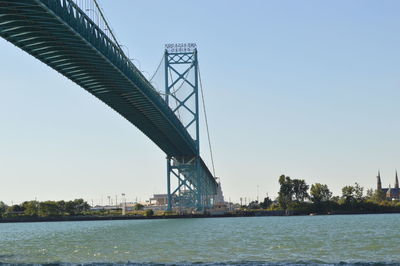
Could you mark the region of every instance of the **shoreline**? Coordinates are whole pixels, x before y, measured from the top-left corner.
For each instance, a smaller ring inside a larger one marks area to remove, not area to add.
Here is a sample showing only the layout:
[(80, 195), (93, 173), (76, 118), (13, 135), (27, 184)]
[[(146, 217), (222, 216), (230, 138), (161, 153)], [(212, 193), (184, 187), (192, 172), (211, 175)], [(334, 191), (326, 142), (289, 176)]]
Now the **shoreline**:
[(0, 218), (0, 223), (23, 223), (46, 222), (92, 221), (124, 220), (148, 220), (171, 219), (205, 218), (228, 218), (251, 217), (283, 216), (287, 217), (294, 216), (318, 216), (341, 215), (359, 215), (382, 214), (399, 214), (399, 211), (373, 212), (365, 212), (360, 211), (344, 212), (320, 213), (302, 213), (291, 211), (287, 213), (284, 211), (245, 211), (247, 212), (233, 213), (229, 213), (217, 215), (205, 214), (170, 215), (149, 216), (131, 215), (127, 215), (123, 216), (121, 215), (99, 216), (95, 215), (79, 216), (65, 216), (43, 217), (22, 217)]

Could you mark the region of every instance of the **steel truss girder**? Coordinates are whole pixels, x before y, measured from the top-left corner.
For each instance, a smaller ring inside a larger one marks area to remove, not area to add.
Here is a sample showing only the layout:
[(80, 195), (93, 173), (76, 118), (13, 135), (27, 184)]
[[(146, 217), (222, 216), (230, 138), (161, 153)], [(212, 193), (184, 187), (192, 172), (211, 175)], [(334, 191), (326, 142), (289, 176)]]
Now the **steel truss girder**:
[[(37, 58), (87, 90), (111, 107), (135, 125), (169, 155), (174, 156), (195, 154), (195, 144), (183, 126), (150, 84), (144, 77), (123, 54), (120, 48), (115, 44), (80, 10), (73, 7), (71, 0), (26, 0), (12, 1), (0, 0), (0, 36), (6, 39)], [(67, 59), (70, 65), (66, 65), (59, 59)]]

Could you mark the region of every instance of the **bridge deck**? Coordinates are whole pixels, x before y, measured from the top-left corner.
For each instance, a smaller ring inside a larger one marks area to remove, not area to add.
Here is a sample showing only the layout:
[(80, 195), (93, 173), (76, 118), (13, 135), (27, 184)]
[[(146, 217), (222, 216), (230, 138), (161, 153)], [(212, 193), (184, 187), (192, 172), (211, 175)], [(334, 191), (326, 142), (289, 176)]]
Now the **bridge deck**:
[[(103, 31), (78, 8), (66, 0), (0, 0), (0, 36), (4, 38), (54, 69), (74, 82), (98, 98), (120, 114), (138, 128), (168, 155), (177, 158), (188, 158), (196, 156), (196, 146), (194, 141), (176, 116), (148, 81), (123, 53), (117, 45), (106, 36)], [(202, 161), (207, 180), (216, 186), (215, 179)]]

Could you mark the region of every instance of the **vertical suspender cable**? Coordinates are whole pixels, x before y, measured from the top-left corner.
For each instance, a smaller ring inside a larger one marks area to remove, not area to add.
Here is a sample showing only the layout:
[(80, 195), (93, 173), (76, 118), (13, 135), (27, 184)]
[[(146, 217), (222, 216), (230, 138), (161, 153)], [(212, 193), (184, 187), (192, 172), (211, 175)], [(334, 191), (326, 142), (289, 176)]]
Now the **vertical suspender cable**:
[(211, 160), (213, 170), (213, 174), (215, 178), (216, 176), (215, 171), (215, 167), (214, 162), (212, 148), (210, 137), (208, 122), (208, 120), (206, 110), (204, 95), (202, 83), (200, 72), (200, 67), (198, 64), (199, 79), (201, 92), (203, 109), (205, 119), (207, 134), (209, 147)]
[(106, 26), (112, 37), (117, 45), (121, 50), (122, 51), (121, 45), (118, 42), (114, 34), (105, 17), (98, 3), (97, 4), (97, 0), (93, 0), (93, 2), (98, 10), (100, 15), (104, 22)]

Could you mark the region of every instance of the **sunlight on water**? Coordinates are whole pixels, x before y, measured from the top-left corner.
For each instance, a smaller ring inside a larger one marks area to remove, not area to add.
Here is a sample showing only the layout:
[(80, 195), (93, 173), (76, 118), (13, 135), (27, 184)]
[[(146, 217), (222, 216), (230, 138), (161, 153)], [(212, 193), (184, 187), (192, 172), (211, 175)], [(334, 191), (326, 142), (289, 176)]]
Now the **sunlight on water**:
[(389, 215), (368, 215), (293, 217), (260, 217), (197, 219), (148, 220), (114, 221), (72, 222), (0, 224), (0, 261), (4, 263), (105, 263), (133, 264), (137, 263), (155, 263), (186, 264), (199, 263), (210, 265), (241, 264), (254, 265), (315, 264), (331, 264), (344, 263), (361, 265), (378, 263), (398, 265), (400, 261), (400, 214)]

